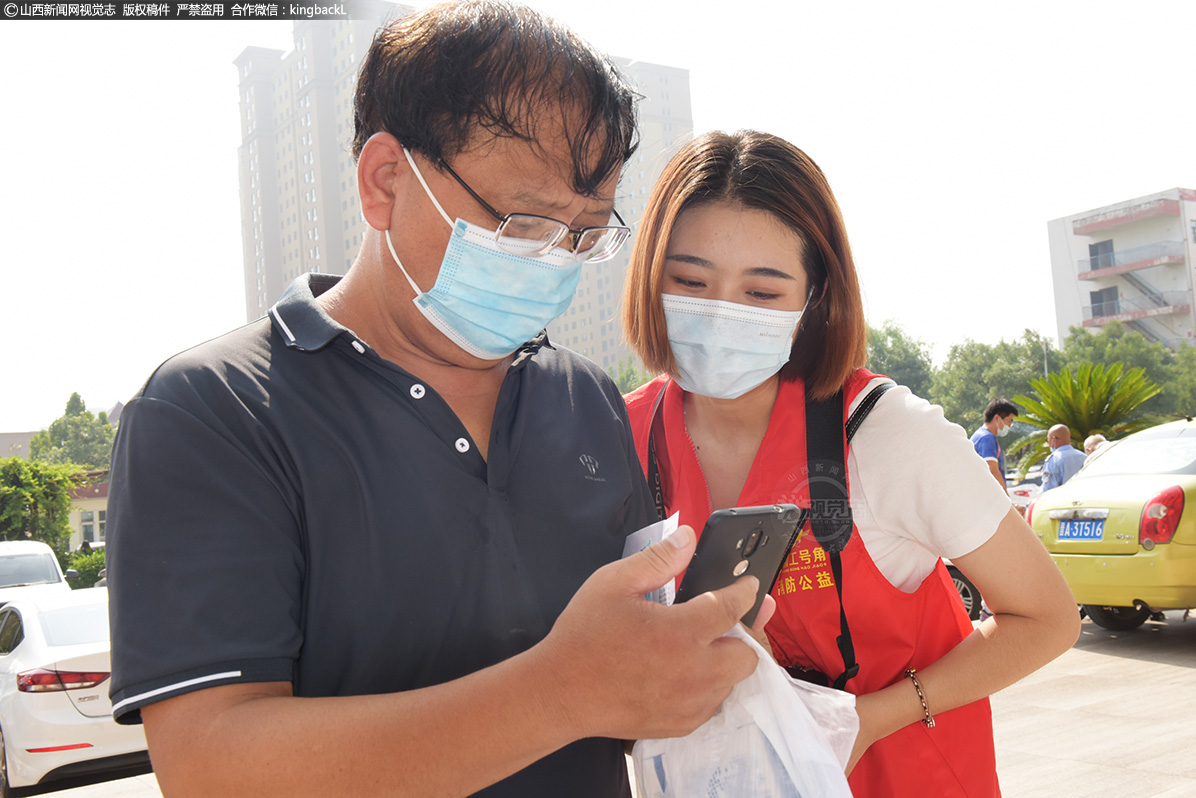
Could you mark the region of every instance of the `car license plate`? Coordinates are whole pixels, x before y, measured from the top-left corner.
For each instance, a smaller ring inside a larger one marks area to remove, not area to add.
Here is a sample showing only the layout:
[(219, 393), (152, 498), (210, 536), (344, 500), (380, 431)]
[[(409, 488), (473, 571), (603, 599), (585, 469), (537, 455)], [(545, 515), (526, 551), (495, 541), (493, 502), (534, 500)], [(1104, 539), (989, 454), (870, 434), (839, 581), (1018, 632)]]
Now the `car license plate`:
[(1058, 540), (1100, 540), (1103, 536), (1104, 519), (1071, 519), (1059, 521)]

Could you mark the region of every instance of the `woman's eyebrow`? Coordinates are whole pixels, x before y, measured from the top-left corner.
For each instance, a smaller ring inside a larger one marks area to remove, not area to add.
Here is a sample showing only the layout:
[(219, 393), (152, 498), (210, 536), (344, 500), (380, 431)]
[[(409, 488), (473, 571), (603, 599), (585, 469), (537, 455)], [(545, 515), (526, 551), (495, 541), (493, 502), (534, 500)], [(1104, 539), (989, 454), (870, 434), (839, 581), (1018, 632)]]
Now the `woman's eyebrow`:
[[(749, 269), (745, 272), (747, 276), (794, 280), (793, 276), (784, 271), (770, 267), (760, 266)], [(714, 263), (698, 256), (677, 253), (666, 255), (666, 260), (673, 260), (708, 269), (715, 269)]]
[(750, 276), (768, 277), (791, 280), (795, 279), (793, 276), (783, 271), (769, 267), (754, 267), (745, 273)]
[(666, 260), (674, 260), (713, 270), (715, 267), (711, 261), (698, 256), (682, 254), (666, 254)]

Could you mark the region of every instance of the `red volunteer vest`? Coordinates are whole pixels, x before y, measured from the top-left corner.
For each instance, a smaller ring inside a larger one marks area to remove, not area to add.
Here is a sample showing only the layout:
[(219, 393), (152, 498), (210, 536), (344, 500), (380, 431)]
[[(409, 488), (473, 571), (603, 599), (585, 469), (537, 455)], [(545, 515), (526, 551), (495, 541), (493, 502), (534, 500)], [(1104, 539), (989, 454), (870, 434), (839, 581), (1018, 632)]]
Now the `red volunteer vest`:
[[(847, 690), (856, 695), (874, 692), (904, 679), (905, 668), (923, 668), (936, 661), (974, 630), (942, 561), (913, 594), (902, 592), (881, 575), (855, 530), (842, 554), (844, 608), (861, 671), (847, 683)], [(935, 716), (935, 729), (916, 722), (871, 745), (848, 779), (855, 798), (993, 798), (999, 795), (989, 701), (985, 699)], [(772, 591), (778, 609), (766, 629), (779, 664), (813, 668), (834, 679), (845, 667), (835, 640), (840, 632), (838, 597), (827, 554), (806, 530), (793, 548)], [(700, 533), (712, 509), (704, 477), (684, 423), (683, 390), (663, 376), (625, 396), (641, 463), (647, 473), (647, 450), (654, 406), (662, 386), (669, 382), (659, 410), (663, 415), (664, 438), (655, 447), (666, 508)], [(739, 507), (787, 502), (809, 508), (804, 389), (801, 381), (782, 382), (769, 424), (738, 501)], [(875, 375), (858, 369), (843, 388), (845, 409)]]

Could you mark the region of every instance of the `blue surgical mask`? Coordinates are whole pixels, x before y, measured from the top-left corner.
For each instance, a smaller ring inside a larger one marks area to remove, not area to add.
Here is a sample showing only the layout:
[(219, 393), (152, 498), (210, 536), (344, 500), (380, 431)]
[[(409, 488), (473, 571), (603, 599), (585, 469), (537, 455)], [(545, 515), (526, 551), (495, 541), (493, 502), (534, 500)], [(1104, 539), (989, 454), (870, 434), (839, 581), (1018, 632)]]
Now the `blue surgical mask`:
[(731, 399), (743, 395), (777, 373), (789, 359), (793, 338), (803, 311), (782, 311), (710, 299), (663, 294), (662, 299), (669, 341), (678, 373), (675, 380), (686, 391), (709, 397)]
[(1012, 428), (1012, 421), (1009, 425), (1002, 428), (998, 431), (997, 435), (1000, 437), (1006, 437), (1010, 432)]
[(453, 222), (431, 192), (410, 153), (404, 147), (404, 153), (426, 193), (452, 231), (434, 286), (427, 292), (422, 291), (401, 264), (388, 229), (385, 236), (390, 253), (416, 294), (413, 302), (427, 320), (464, 351), (480, 359), (495, 360), (508, 356), (567, 310), (576, 292), (582, 265), (570, 252), (560, 249), (535, 258), (512, 254), (498, 248), (493, 231), (458, 219)]

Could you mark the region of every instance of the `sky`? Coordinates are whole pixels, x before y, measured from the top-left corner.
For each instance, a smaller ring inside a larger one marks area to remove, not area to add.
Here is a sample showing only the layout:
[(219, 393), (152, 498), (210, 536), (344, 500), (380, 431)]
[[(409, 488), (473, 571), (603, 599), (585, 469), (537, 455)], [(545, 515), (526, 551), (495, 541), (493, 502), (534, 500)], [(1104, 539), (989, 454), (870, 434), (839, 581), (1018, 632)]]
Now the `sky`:
[[(1138, 3), (1062, 0), (988, 4), (930, 0), (740, 0), (736, 3), (530, 0), (612, 55), (689, 69), (695, 130), (754, 128), (780, 135), (805, 150), (823, 169), (842, 206), (872, 325), (893, 320), (926, 345), (936, 363), (965, 338), (994, 344), (1032, 330), (1056, 336), (1047, 237), (1047, 221), (1178, 186), (1196, 189), (1196, 103), (1191, 80), (1196, 1), (1154, 0)], [(291, 50), (291, 22), (134, 22), (0, 21), (0, 432), (42, 429), (61, 414), (72, 391), (98, 410), (129, 399), (162, 359), (245, 322), (236, 153), (239, 142), (236, 57), (247, 45)]]

